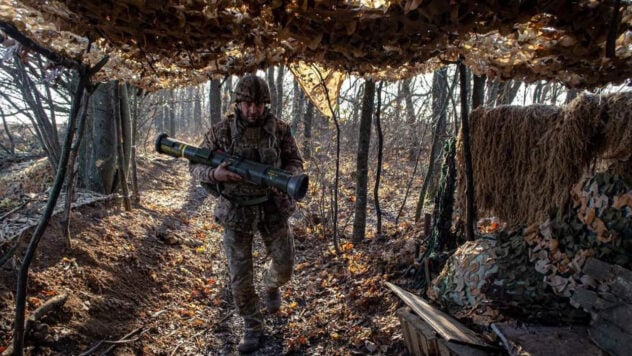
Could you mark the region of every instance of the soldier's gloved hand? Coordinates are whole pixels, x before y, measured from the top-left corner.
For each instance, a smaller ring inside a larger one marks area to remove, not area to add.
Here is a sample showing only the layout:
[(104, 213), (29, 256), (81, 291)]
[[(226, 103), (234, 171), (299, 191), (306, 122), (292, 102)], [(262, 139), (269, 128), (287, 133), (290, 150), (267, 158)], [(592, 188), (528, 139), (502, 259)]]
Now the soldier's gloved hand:
[(237, 182), (242, 180), (243, 178), (239, 175), (235, 173), (230, 171), (226, 168), (229, 163), (227, 162), (223, 162), (216, 168), (212, 172), (212, 178), (217, 182)]

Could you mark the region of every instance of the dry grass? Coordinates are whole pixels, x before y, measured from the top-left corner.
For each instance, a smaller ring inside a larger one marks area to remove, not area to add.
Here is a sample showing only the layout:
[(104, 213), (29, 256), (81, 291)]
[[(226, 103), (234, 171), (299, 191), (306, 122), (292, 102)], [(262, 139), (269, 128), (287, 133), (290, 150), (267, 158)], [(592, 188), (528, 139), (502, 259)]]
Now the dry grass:
[[(544, 220), (548, 211), (553, 208), (564, 207), (568, 201), (570, 188), (590, 169), (592, 163), (601, 162), (600, 166), (611, 166), (617, 173), (632, 176), (630, 160), (632, 156), (632, 118), (631, 107), (632, 93), (618, 93), (602, 96), (582, 95), (563, 108), (551, 106), (535, 105), (523, 107), (513, 106), (503, 106), (491, 109), (479, 108), (471, 113), (471, 141), (476, 203), (480, 211), (488, 211), (511, 224), (528, 224)], [(464, 201), (464, 184), (460, 178), (460, 202)], [(464, 166), (460, 158), (460, 172)]]

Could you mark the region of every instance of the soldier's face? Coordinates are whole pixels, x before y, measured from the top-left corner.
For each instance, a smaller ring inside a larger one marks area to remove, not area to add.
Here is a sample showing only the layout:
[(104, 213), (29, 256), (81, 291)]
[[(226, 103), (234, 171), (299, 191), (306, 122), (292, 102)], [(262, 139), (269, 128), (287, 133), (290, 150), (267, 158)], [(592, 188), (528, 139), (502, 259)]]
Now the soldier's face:
[(265, 103), (257, 103), (244, 101), (240, 101), (238, 106), (244, 117), (249, 123), (256, 123), (263, 115), (265, 107)]

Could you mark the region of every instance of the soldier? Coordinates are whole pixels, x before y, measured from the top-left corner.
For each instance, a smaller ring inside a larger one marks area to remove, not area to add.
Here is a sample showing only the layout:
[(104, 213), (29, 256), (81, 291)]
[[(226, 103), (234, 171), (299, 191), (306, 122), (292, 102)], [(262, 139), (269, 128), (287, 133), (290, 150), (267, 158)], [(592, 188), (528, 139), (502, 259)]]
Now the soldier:
[[(264, 287), (263, 298), (268, 313), (274, 313), (279, 310), (281, 303), (280, 287), (289, 281), (292, 273), (294, 257), (294, 242), (288, 219), (296, 207), (296, 202), (286, 194), (274, 189), (247, 183), (239, 175), (229, 171), (224, 163), (215, 168), (199, 164), (190, 164), (190, 172), (193, 178), (199, 181), (218, 198), (214, 213), (215, 219), (224, 229), (223, 242), (228, 264), (233, 297), (238, 313), (244, 318), (245, 333), (238, 346), (240, 352), (252, 352), (259, 349), (264, 326), (253, 281), (253, 267), (252, 244), (255, 232), (259, 231), (271, 260), (263, 276)], [(255, 75), (247, 75), (239, 81), (235, 90), (235, 111), (219, 123), (213, 126), (206, 135), (201, 146), (234, 154), (247, 159), (271, 165), (288, 171), (293, 174), (303, 173), (303, 162), (295, 141), (291, 135), (289, 126), (275, 117), (269, 110), (270, 94), (267, 83)]]

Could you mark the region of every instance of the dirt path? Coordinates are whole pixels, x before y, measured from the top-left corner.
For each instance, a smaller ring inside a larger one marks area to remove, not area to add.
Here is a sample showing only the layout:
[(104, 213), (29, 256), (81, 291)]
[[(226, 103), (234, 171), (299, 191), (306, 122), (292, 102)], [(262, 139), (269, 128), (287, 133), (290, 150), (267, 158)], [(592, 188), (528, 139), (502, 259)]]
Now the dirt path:
[[(52, 222), (40, 244), (30, 275), (27, 307), (29, 312), (53, 296), (66, 293), (70, 296), (65, 305), (39, 322), (26, 339), (30, 354), (68, 354), (161, 355), (234, 355), (243, 327), (233, 308), (221, 242), (221, 228), (212, 222), (212, 199), (199, 187), (190, 182), (186, 162), (152, 157), (142, 160), (140, 166), (142, 198), (141, 206), (129, 212), (123, 211), (115, 202), (101, 203), (79, 209), (72, 219), (73, 248), (67, 249), (56, 219)], [(384, 269), (383, 248), (370, 244), (358, 246), (343, 243), (344, 255), (336, 257), (331, 253), (330, 242), (311, 231), (299, 213), (295, 225), (297, 257), (295, 275), (283, 293), (284, 301), (280, 313), (265, 316), (266, 336), (263, 348), (254, 355), (304, 354), (311, 355), (398, 354), (405, 353), (395, 313), (400, 304), (382, 284)], [(0, 348), (9, 346), (12, 332), (16, 270), (11, 266), (4, 266), (0, 273)], [(262, 242), (256, 238), (256, 288), (261, 288), (261, 267), (266, 260)]]

